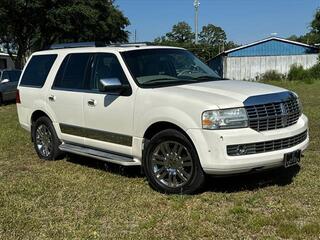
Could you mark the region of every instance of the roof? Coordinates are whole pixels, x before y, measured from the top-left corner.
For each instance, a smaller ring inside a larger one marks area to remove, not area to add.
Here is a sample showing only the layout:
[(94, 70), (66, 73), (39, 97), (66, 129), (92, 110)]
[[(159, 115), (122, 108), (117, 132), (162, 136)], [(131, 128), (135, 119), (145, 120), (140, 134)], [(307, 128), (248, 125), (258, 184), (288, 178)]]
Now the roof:
[(223, 52), (226, 54), (246, 48), (260, 44), (266, 42), (273, 40), (279, 41), (287, 43), (292, 44), (309, 48), (318, 49), (317, 47), (310, 45), (299, 42), (286, 39), (277, 37), (272, 36), (274, 37), (271, 37), (258, 41), (245, 45), (232, 49)]
[(273, 36), (265, 39), (248, 44), (232, 49), (223, 52), (219, 54), (212, 59), (207, 62), (209, 62), (218, 57), (223, 56), (235, 57), (252, 56), (274, 56), (293, 55), (316, 54), (318, 54), (320, 50), (318, 47), (302, 43), (281, 38)]
[(135, 50), (157, 49), (181, 49), (183, 48), (164, 46), (108, 46), (104, 47), (89, 47), (69, 48), (57, 49), (47, 50), (36, 52), (33, 54), (36, 55), (50, 54), (57, 53), (66, 53), (64, 54), (73, 53), (93, 52), (123, 52)]

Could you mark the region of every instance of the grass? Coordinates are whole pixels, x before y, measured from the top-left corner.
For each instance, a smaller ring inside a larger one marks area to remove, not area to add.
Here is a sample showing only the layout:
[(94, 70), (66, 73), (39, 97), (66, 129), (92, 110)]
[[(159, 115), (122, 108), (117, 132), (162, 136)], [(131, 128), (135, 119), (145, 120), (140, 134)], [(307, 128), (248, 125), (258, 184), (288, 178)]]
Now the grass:
[(220, 179), (210, 178), (202, 194), (190, 196), (171, 196), (163, 195), (151, 190), (138, 168), (130, 169), (109, 165), (106, 171), (102, 162), (73, 156), (60, 161), (48, 162), (39, 160), (34, 151), (29, 134), (20, 128), (17, 119), (16, 106), (13, 104), (0, 107), (0, 239), (170, 239), (320, 239), (320, 153), (319, 149), (320, 137), (320, 82), (309, 84), (291, 83), (277, 83), (298, 93), (304, 104), (304, 110), (310, 120), (311, 144), (302, 161), (302, 167), (299, 173), (291, 178), (289, 173), (278, 170), (269, 173)]

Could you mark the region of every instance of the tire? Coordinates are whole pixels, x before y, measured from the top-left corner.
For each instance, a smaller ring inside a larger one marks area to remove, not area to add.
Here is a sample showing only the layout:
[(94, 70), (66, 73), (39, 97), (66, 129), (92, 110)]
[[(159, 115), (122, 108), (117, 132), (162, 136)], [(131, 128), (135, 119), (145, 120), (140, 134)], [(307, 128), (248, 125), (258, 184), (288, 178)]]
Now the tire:
[(0, 94), (0, 106), (4, 105), (3, 104), (3, 98), (1, 92)]
[(205, 174), (202, 169), (195, 147), (185, 135), (178, 131), (173, 129), (169, 129), (160, 132), (153, 137), (146, 145), (146, 149), (143, 155), (143, 169), (150, 186), (157, 191), (167, 194), (192, 194), (198, 192), (205, 182)]
[(59, 149), (61, 142), (57, 136), (56, 132), (50, 119), (49, 118), (44, 116), (37, 119), (32, 128), (32, 138), (34, 143), (34, 147), (40, 159), (47, 160), (55, 160), (60, 159), (64, 157), (64, 153)]

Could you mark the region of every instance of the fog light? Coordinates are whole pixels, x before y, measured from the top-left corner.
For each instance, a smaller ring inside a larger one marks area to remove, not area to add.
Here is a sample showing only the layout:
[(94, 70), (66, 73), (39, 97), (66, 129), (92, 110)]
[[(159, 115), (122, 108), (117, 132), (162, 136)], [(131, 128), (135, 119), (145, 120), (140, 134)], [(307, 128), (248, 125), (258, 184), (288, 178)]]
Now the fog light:
[(245, 155), (247, 152), (247, 150), (245, 146), (243, 145), (239, 145), (237, 149), (238, 154), (241, 155)]

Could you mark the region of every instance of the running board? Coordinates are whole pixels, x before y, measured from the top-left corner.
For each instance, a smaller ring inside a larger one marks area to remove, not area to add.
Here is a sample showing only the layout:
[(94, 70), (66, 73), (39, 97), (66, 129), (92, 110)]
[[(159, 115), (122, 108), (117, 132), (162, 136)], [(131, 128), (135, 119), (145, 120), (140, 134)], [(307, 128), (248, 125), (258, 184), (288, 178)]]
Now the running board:
[(79, 146), (67, 143), (62, 143), (58, 148), (62, 151), (80, 155), (87, 157), (98, 159), (104, 161), (113, 163), (118, 164), (124, 166), (140, 166), (141, 164), (140, 162), (136, 161), (131, 157), (120, 155), (103, 151), (90, 148), (81, 146)]

